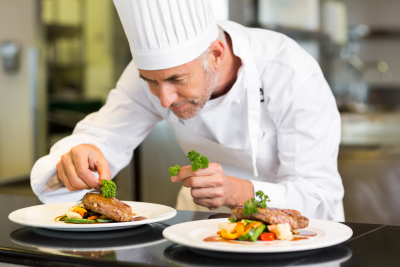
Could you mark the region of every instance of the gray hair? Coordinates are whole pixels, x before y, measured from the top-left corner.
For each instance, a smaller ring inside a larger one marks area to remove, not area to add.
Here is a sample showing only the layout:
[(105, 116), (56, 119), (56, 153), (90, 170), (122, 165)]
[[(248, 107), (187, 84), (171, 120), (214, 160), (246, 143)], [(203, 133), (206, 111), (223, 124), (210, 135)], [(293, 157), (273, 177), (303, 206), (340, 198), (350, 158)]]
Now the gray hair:
[[(207, 57), (208, 53), (211, 51), (210, 48), (208, 48), (197, 58), (196, 59), (200, 64), (204, 64), (203, 65), (205, 72), (208, 72), (209, 71), (209, 67)], [(227, 43), (224, 30), (220, 27), (218, 25), (219, 32), (218, 36), (216, 40), (220, 40), (221, 41), (226, 45)]]

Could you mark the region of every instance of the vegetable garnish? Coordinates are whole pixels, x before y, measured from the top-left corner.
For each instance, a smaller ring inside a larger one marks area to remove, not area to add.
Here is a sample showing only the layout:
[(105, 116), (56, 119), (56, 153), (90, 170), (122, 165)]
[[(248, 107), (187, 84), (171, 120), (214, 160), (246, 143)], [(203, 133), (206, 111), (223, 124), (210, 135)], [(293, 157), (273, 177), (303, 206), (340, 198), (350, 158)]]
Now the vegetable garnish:
[[(188, 156), (187, 156), (192, 163), (192, 165), (191, 163), (192, 171), (196, 171), (199, 169), (204, 169), (209, 167), (209, 159), (206, 157), (201, 155), (193, 150), (192, 150), (188, 152)], [(176, 176), (179, 171), (180, 171), (181, 167), (178, 165), (174, 166), (176, 167), (171, 167), (169, 168), (169, 172), (171, 176)]]
[(228, 220), (233, 223), (237, 222), (237, 220), (231, 217), (229, 217)]
[(187, 156), (192, 163), (192, 165), (191, 163), (192, 171), (196, 171), (199, 169), (204, 169), (209, 167), (209, 161), (207, 157), (201, 155), (193, 150), (192, 150), (188, 152), (188, 156)]
[(116, 188), (117, 190), (116, 184), (112, 181), (106, 180), (108, 179), (103, 179), (101, 182), (102, 187), (101, 188), (102, 193), (105, 198), (111, 198), (116, 196)]
[(180, 171), (181, 167), (178, 165), (174, 166), (176, 167), (171, 167), (169, 168), (169, 172), (171, 176), (176, 176), (179, 171)]
[(245, 215), (249, 215), (258, 212), (258, 208), (267, 208), (267, 206), (266, 202), (269, 202), (270, 200), (268, 196), (263, 193), (263, 191), (259, 190), (261, 191), (256, 192), (256, 199), (258, 197), (259, 200), (256, 200), (255, 198), (251, 198), (250, 202), (248, 201), (247, 200), (244, 204), (243, 212)]
[(269, 233), (265, 232), (260, 235), (260, 239), (263, 241), (274, 241), (275, 237), (273, 233)]

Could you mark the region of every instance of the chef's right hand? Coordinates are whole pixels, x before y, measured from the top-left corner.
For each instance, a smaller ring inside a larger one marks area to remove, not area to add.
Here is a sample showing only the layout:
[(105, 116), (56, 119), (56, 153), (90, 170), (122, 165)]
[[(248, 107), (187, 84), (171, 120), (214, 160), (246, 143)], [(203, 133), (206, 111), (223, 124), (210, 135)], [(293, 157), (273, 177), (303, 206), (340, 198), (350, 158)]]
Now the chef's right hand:
[[(74, 147), (67, 153), (62, 156), (60, 161), (56, 164), (59, 180), (60, 178), (69, 191), (75, 191), (85, 189), (91, 189), (93, 188), (100, 191), (101, 187), (100, 183), (102, 179), (112, 180), (108, 162), (100, 150), (100, 149), (93, 145), (89, 144), (83, 144)], [(99, 179), (96, 179), (92, 172), (99, 172)]]

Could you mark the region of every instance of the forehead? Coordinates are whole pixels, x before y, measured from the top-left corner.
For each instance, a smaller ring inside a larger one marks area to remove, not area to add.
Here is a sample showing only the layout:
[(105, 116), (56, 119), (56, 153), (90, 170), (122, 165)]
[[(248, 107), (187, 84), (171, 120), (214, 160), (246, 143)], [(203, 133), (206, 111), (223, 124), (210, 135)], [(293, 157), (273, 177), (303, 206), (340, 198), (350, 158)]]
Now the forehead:
[(178, 76), (189, 75), (195, 73), (195, 72), (200, 70), (199, 65), (199, 63), (195, 60), (188, 63), (175, 67), (167, 69), (157, 70), (145, 70), (139, 69), (139, 71), (140, 75), (146, 78), (151, 79), (158, 79), (162, 80), (167, 79), (173, 76)]

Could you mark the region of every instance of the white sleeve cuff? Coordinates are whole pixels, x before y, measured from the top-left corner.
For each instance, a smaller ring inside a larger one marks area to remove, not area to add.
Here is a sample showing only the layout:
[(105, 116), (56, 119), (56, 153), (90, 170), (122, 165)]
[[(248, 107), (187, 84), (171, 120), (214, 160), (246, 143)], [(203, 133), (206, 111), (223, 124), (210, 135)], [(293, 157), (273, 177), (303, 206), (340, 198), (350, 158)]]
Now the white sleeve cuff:
[(250, 180), (252, 183), (254, 187), (254, 193), (255, 193), (260, 190), (264, 192), (265, 195), (268, 195), (270, 202), (267, 203), (268, 206), (276, 208), (286, 208), (286, 202), (285, 204), (286, 194), (286, 188), (284, 185), (273, 183), (265, 182)]

